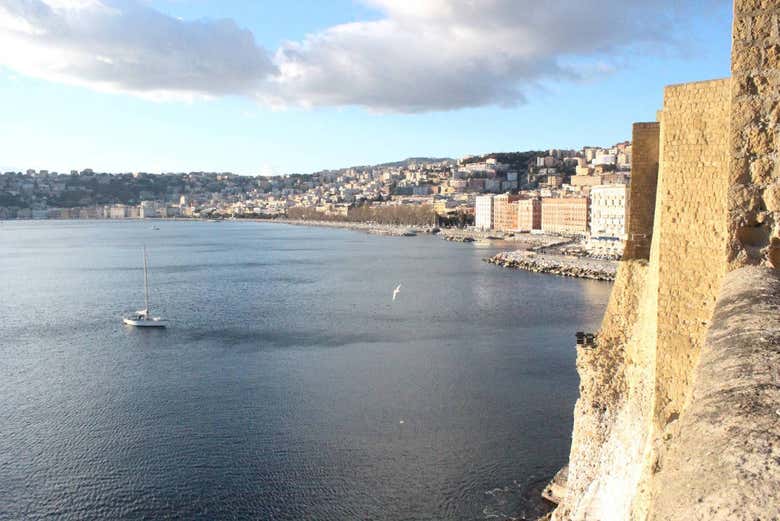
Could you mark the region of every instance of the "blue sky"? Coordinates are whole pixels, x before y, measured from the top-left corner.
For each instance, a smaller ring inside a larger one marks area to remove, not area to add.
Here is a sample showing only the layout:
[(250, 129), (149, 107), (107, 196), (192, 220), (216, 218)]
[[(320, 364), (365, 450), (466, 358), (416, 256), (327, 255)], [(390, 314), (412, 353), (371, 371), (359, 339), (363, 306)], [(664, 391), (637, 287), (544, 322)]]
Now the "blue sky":
[[(64, 19), (73, 24), (71, 30), (39, 41), (4, 29), (20, 19), (19, 0), (0, 0), (0, 46), (17, 52), (0, 52), (0, 169), (44, 168), (62, 171), (89, 167), (103, 171), (231, 171), (243, 174), (281, 174), (390, 161), (412, 156), (460, 156), (487, 152), (607, 145), (630, 137), (631, 122), (654, 120), (667, 84), (729, 76), (731, 4), (710, 1), (704, 15), (674, 12), (668, 36), (662, 29), (670, 23), (669, 13), (638, 6), (636, 12), (619, 13), (621, 2), (591, 2), (597, 18), (571, 20), (566, 2), (551, 2), (554, 16), (510, 12), (518, 2), (480, 14), (463, 14), (456, 0), (427, 0), (431, 9), (386, 4), (390, 0), (322, 1), (155, 0), (141, 3), (130, 0), (101, 0), (111, 8), (111, 18), (88, 13), (100, 0), (34, 0), (46, 8), (76, 2)], [(623, 23), (639, 25), (600, 42), (603, 30), (587, 33), (598, 22), (611, 29)], [(48, 17), (25, 18), (27, 25), (47, 24)], [(104, 61), (110, 68), (80, 61), (86, 56)], [(629, 33), (647, 29), (644, 39), (633, 40)], [(165, 29), (163, 38), (151, 28), (159, 22)], [(140, 57), (144, 67), (121, 60)], [(219, 26), (218, 19), (233, 19), (234, 24)]]

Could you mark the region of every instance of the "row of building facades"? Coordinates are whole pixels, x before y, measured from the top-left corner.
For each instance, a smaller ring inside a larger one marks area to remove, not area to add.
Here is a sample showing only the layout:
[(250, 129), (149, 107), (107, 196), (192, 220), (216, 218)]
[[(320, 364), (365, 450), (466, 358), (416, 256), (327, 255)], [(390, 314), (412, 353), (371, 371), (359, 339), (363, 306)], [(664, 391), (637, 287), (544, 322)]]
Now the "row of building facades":
[[(25, 208), (17, 210), (14, 215), (14, 219), (32, 219), (36, 220), (53, 219), (137, 219), (160, 218), (195, 217), (195, 209), (187, 204), (186, 199), (183, 195), (179, 204), (168, 204), (156, 201), (144, 201), (137, 205), (114, 204), (110, 205), (97, 205), (85, 207), (33, 209)], [(0, 218), (5, 218), (4, 214), (0, 210)]]
[(513, 233), (536, 232), (562, 235), (587, 237), (589, 250), (596, 254), (619, 255), (625, 242), (629, 199), (629, 191), (627, 183), (590, 186), (581, 196), (557, 197), (529, 197), (522, 194), (482, 195), (475, 197), (475, 227), (480, 230), (490, 230)]

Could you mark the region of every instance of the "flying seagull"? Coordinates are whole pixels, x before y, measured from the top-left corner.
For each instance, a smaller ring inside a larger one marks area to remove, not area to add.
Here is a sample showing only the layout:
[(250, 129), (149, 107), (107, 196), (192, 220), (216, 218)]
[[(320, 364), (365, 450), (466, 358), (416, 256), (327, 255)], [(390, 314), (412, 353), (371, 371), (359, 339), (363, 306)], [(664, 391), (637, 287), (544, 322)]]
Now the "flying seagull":
[(400, 283), (393, 291), (392, 300), (395, 301), (397, 296), (400, 293), (401, 285)]

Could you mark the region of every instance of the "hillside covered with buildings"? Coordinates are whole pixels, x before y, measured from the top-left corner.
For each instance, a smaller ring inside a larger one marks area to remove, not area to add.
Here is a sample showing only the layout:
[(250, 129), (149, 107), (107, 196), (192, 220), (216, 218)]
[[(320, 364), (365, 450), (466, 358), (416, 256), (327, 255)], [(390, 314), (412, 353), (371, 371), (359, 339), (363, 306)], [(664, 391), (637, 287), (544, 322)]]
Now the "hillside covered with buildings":
[(378, 221), (390, 224), (456, 226), (471, 226), (503, 233), (540, 231), (555, 234), (591, 236), (606, 250), (623, 243), (632, 144), (625, 142), (609, 147), (585, 147), (579, 150), (558, 150), (499, 153), (465, 157), (457, 161), (445, 158), (412, 158), (398, 162), (279, 176), (240, 176), (229, 173), (200, 172), (152, 174), (142, 172), (114, 174), (94, 172), (90, 169), (61, 173), (45, 171), (7, 172), (0, 175), (0, 219), (100, 219), (234, 217), (283, 217), (316, 220)]

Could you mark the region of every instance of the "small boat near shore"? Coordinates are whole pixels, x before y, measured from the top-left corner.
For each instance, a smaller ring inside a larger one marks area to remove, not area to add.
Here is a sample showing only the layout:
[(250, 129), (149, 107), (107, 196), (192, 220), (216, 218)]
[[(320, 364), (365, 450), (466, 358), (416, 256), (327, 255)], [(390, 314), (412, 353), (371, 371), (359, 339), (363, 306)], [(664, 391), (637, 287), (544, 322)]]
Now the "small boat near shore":
[(144, 286), (145, 308), (123, 318), (123, 324), (135, 327), (144, 327), (165, 328), (168, 321), (160, 317), (152, 316), (149, 304), (148, 266), (146, 246), (143, 250), (144, 260)]

